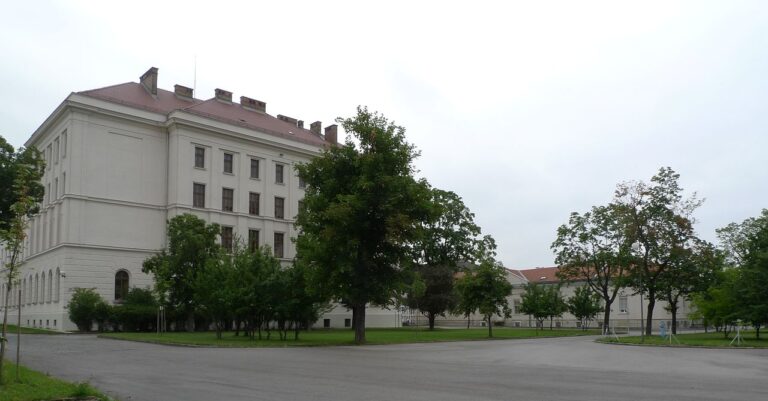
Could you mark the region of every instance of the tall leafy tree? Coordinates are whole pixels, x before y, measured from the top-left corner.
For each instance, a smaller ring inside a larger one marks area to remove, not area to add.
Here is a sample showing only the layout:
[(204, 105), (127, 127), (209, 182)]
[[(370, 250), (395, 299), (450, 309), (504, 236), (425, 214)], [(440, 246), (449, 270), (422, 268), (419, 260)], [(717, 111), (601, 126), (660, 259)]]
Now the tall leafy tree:
[(413, 243), (414, 270), (419, 281), (417, 287), (419, 291), (409, 291), (407, 302), (409, 307), (419, 309), (428, 319), (430, 330), (434, 329), (436, 317), (455, 307), (458, 300), (454, 287), (455, 276), (461, 265), (475, 262), (482, 247), (483, 239), (479, 237), (482, 230), (474, 223), (474, 215), (464, 204), (461, 198), (453, 192), (431, 189), (431, 217), (420, 225), (418, 239)]
[(745, 318), (756, 328), (757, 338), (759, 338), (760, 328), (768, 323), (768, 210), (764, 209), (761, 216), (753, 220), (751, 224), (752, 229), (746, 236), (745, 252), (742, 270), (742, 281), (745, 301), (742, 306), (745, 311)]
[(545, 301), (544, 305), (547, 317), (550, 321), (550, 330), (553, 330), (553, 322), (554, 318), (563, 316), (562, 315), (567, 311), (568, 307), (566, 302), (562, 296), (559, 285), (549, 285), (544, 287)]
[[(44, 172), (45, 163), (40, 152), (35, 147), (16, 149), (0, 135), (0, 188), (4, 188), (0, 193), (0, 231), (10, 229), (16, 214), (12, 209), (14, 204), (20, 201), (22, 197), (29, 197), (34, 201), (27, 214), (32, 215), (38, 211), (38, 204), (42, 201), (44, 193), (44, 187), (40, 182)], [(18, 191), (17, 184), (21, 178), (25, 183), (23, 194)]]
[(548, 318), (547, 297), (547, 292), (545, 286), (535, 283), (529, 283), (525, 285), (525, 291), (521, 296), (520, 311), (524, 314), (528, 315), (536, 320), (536, 327), (543, 328), (544, 320)]
[[(45, 164), (39, 152), (34, 148), (21, 149), (17, 152), (0, 136), (0, 184), (3, 189), (0, 193), (0, 244), (8, 251), (9, 257), (4, 266), (5, 277), (2, 277), (7, 289), (4, 302), (2, 329), (0, 333), (0, 386), (3, 381), (2, 373), (6, 347), (8, 313), (10, 306), (10, 298), (13, 292), (12, 288), (19, 286), (18, 277), (22, 262), (22, 257), (27, 236), (26, 231), (28, 224), (28, 219), (37, 209), (37, 205), (42, 199), (43, 192), (42, 187), (39, 183), (44, 171)], [(17, 355), (21, 352), (17, 349)]]
[(688, 300), (693, 293), (706, 290), (715, 280), (717, 274), (720, 270), (723, 263), (722, 254), (716, 250), (714, 246), (708, 242), (693, 238), (690, 243), (674, 248), (672, 258), (666, 273), (658, 278), (659, 298), (667, 303), (665, 309), (671, 313), (672, 318), (671, 329), (673, 334), (677, 334), (677, 314), (681, 300)]
[(678, 255), (697, 238), (693, 226), (693, 212), (701, 205), (701, 201), (694, 195), (687, 198), (683, 196), (683, 190), (679, 183), (679, 175), (668, 167), (663, 167), (652, 177), (650, 183), (640, 182), (631, 182), (619, 184), (616, 189), (614, 202), (620, 210), (621, 222), (626, 229), (627, 236), (631, 239), (634, 263), (632, 274), (632, 286), (637, 290), (648, 295), (645, 335), (651, 335), (655, 302), (663, 297), (662, 289), (665, 275), (672, 269), (676, 268), (675, 262)]
[(581, 329), (586, 330), (589, 326), (589, 324), (603, 309), (601, 302), (601, 296), (593, 291), (589, 286), (578, 286), (575, 290), (572, 296), (567, 299), (567, 306), (568, 312), (572, 314), (580, 323)]
[(491, 258), (485, 258), (476, 269), (469, 271), (461, 277), (457, 284), (458, 291), (464, 299), (462, 303), (467, 309), (471, 308), (481, 314), (487, 323), (489, 337), (493, 336), (492, 328), (493, 324), (492, 317), (497, 316), (507, 318), (511, 316), (511, 310), (509, 306), (507, 297), (511, 294), (512, 286), (507, 279), (506, 270), (503, 266)]
[(557, 238), (551, 246), (556, 255), (556, 262), (559, 266), (558, 275), (562, 281), (576, 281), (585, 282), (588, 288), (600, 296), (604, 304), (603, 328), (608, 329), (610, 322), (611, 306), (615, 300), (620, 289), (626, 286), (631, 261), (629, 252), (631, 242), (626, 229), (621, 223), (620, 208), (611, 204), (607, 206), (596, 206), (584, 214), (572, 213), (568, 222), (558, 228)]
[(162, 302), (178, 316), (186, 319), (188, 330), (194, 330), (194, 314), (196, 307), (194, 293), (194, 288), (198, 273), (202, 272), (210, 261), (217, 258), (219, 247), (216, 241), (220, 230), (217, 224), (208, 224), (203, 220), (191, 214), (183, 214), (169, 219), (167, 230), (167, 248), (143, 262), (143, 272), (150, 273), (154, 276), (156, 289)]
[(394, 124), (378, 113), (369, 112), (366, 108), (358, 108), (357, 115), (351, 118), (337, 120), (349, 135), (344, 144), (326, 149), (322, 155), (297, 168), (299, 175), (307, 184), (303, 206), (297, 218), (296, 224), (300, 231), (297, 241), (297, 257), (311, 269), (312, 280), (327, 294), (344, 302), (352, 308), (356, 344), (365, 343), (365, 312), (367, 304), (388, 305), (404, 280), (403, 268), (411, 261), (409, 245), (417, 238), (419, 224), (429, 217), (429, 192), (427, 184), (414, 179), (413, 161), (419, 154), (405, 139), (405, 129)]

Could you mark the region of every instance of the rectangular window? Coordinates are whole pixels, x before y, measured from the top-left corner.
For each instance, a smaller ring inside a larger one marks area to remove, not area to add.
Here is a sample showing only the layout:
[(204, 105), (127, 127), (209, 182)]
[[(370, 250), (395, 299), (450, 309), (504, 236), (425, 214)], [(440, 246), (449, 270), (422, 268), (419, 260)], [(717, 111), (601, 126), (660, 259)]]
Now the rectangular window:
[(54, 157), (53, 155), (54, 164), (58, 164), (59, 158), (59, 138), (56, 138), (54, 141), (54, 149), (53, 147)]
[(284, 239), (284, 233), (274, 233), (274, 256), (278, 258), (283, 258), (284, 256), (284, 243), (283, 245)]
[(224, 188), (222, 190), (222, 210), (225, 211), (229, 211), (229, 212), (233, 211), (233, 207), (234, 189)]
[(520, 314), (521, 301), (519, 299), (515, 299), (513, 302), (513, 314)]
[(221, 245), (226, 251), (231, 252), (233, 245), (233, 228), (231, 227), (223, 226), (221, 229)]
[(205, 208), (205, 184), (193, 183), (193, 207), (201, 208)]
[(284, 166), (281, 164), (276, 164), (275, 175), (275, 182), (279, 184), (283, 184), (284, 183), (283, 174)]
[(55, 180), (54, 178), (53, 194), (53, 198), (54, 200), (58, 199), (58, 195), (59, 181), (57, 177)]
[(280, 197), (275, 197), (275, 204), (274, 217), (277, 219), (283, 219), (284, 217), (284, 198)]
[(63, 174), (62, 172), (61, 190), (60, 192), (62, 196), (65, 194), (66, 188), (66, 172), (64, 172)]
[(345, 318), (344, 321), (344, 327), (351, 327), (351, 319), (347, 318)]
[(259, 215), (260, 207), (260, 193), (250, 192), (249, 195), (249, 214), (252, 215)]
[(620, 296), (619, 299), (619, 313), (628, 313), (628, 300), (627, 296)]
[(224, 153), (224, 159), (223, 172), (225, 173), (229, 173), (229, 174), (233, 173), (233, 154), (229, 153)]
[(250, 178), (258, 179), (259, 177), (259, 160), (257, 159), (251, 158), (250, 161)]
[(250, 228), (248, 235), (248, 241), (249, 249), (251, 252), (255, 252), (259, 247), (259, 230), (251, 229)]
[(298, 201), (297, 211), (297, 215), (299, 214), (304, 207), (304, 202), (305, 201), (302, 200)]
[(300, 176), (298, 178), (298, 184), (299, 188), (304, 189), (306, 186), (305, 180)]
[(197, 168), (205, 168), (205, 148), (201, 147), (195, 147), (195, 159), (194, 166)]
[(66, 158), (67, 152), (67, 130), (64, 130), (62, 134), (61, 135), (61, 155), (62, 159)]
[(50, 143), (47, 147), (46, 151), (46, 155), (47, 169), (50, 169), (52, 162), (52, 146)]
[(324, 319), (323, 322), (323, 327), (327, 329), (331, 327), (331, 320), (329, 319)]

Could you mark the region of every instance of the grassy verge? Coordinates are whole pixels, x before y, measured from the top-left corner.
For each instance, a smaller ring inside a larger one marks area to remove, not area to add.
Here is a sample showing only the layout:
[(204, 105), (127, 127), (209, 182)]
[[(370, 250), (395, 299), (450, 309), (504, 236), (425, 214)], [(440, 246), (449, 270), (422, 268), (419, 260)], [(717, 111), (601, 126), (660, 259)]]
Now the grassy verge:
[[(61, 332), (50, 330), (36, 328), (22, 327), (20, 332), (23, 334), (62, 334)], [(9, 324), (7, 329), (8, 335), (17, 334), (17, 326)], [(0, 326), (3, 324), (0, 318)]]
[[(736, 346), (736, 341), (731, 345), (735, 333), (731, 334), (726, 339), (723, 333), (714, 332), (716, 333), (703, 333), (681, 334), (676, 336), (677, 342), (673, 337), (671, 345), (668, 338), (662, 338), (658, 335), (642, 338), (638, 336), (619, 337), (618, 343), (655, 346), (682, 346), (721, 347), (726, 348)], [(740, 346), (743, 347), (768, 348), (768, 339), (764, 332), (759, 340), (757, 339), (754, 331), (742, 332), (743, 341)], [(602, 338), (597, 341), (608, 343), (617, 343), (617, 340), (613, 338)]]
[[(100, 336), (110, 338), (166, 344), (223, 347), (275, 347), (351, 345), (354, 343), (354, 333), (350, 330), (330, 329), (332, 330), (318, 329), (301, 332), (298, 341), (293, 340), (293, 333), (290, 333), (287, 341), (279, 341), (277, 332), (273, 332), (270, 340), (252, 340), (242, 336), (236, 336), (231, 332), (224, 333), (221, 340), (217, 340), (214, 332), (170, 332), (159, 335), (155, 333), (107, 333)], [(370, 329), (366, 330), (367, 344), (393, 344), (433, 342), (476, 340), (487, 340), (487, 329), (438, 329), (431, 331), (421, 328), (394, 328), (390, 329)], [(597, 334), (597, 331), (589, 331), (562, 329), (537, 331), (533, 329), (509, 328), (498, 327), (493, 329), (494, 339), (519, 339), (526, 338), (571, 336)]]
[(20, 381), (16, 383), (15, 379), (17, 366), (9, 361), (6, 360), (3, 366), (4, 383), (0, 384), (0, 401), (23, 401), (59, 399), (71, 397), (94, 397), (101, 400), (109, 400), (109, 398), (85, 383), (71, 383), (50, 377), (42, 373), (21, 366), (19, 371)]

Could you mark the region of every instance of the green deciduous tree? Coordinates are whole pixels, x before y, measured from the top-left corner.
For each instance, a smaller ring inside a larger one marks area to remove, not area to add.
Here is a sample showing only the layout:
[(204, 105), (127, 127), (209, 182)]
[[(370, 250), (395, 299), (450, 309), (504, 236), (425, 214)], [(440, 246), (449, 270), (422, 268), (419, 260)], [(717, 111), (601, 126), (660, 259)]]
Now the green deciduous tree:
[(203, 270), (212, 259), (216, 259), (219, 253), (219, 246), (216, 241), (220, 230), (219, 226), (215, 224), (208, 224), (203, 220), (191, 214), (182, 214), (169, 220), (167, 230), (168, 245), (166, 249), (144, 261), (142, 270), (153, 275), (157, 292), (161, 301), (178, 316), (187, 319), (187, 330), (193, 330), (195, 305), (194, 290), (197, 274)]
[(693, 226), (693, 212), (701, 205), (701, 201), (694, 195), (688, 198), (683, 197), (682, 190), (679, 184), (679, 175), (670, 168), (665, 167), (652, 177), (650, 184), (639, 182), (622, 183), (617, 186), (614, 202), (619, 209), (621, 221), (632, 244), (634, 267), (631, 275), (633, 288), (648, 295), (645, 335), (651, 335), (653, 316), (656, 301), (663, 298), (663, 288), (664, 277), (671, 269), (675, 269), (678, 256), (697, 239)]
[(548, 317), (546, 289), (544, 285), (533, 283), (529, 283), (525, 285), (525, 291), (521, 296), (520, 311), (524, 314), (528, 315), (536, 320), (536, 328), (543, 328), (543, 322)]
[(572, 314), (580, 323), (581, 328), (585, 330), (589, 327), (589, 323), (596, 317), (599, 312), (603, 311), (603, 307), (601, 303), (601, 296), (595, 292), (590, 286), (580, 286), (575, 289), (574, 295), (568, 298), (567, 303), (568, 312)]
[(612, 204), (607, 206), (596, 206), (584, 214), (572, 213), (568, 223), (558, 227), (557, 238), (551, 246), (556, 255), (556, 262), (559, 266), (558, 275), (562, 281), (583, 281), (594, 293), (599, 295), (605, 305), (603, 321), (604, 330), (609, 327), (611, 307), (617, 296), (619, 290), (627, 285), (627, 278), (631, 261), (629, 252), (631, 243), (626, 228), (621, 224), (622, 220), (617, 206)]
[(430, 198), (427, 184), (414, 179), (413, 161), (419, 154), (405, 139), (405, 129), (395, 125), (379, 114), (370, 112), (365, 108), (359, 108), (356, 117), (337, 120), (351, 137), (344, 144), (326, 149), (322, 155), (297, 168), (299, 175), (307, 184), (303, 206), (298, 216), (296, 224), (300, 231), (297, 241), (297, 256), (310, 270), (312, 279), (326, 294), (344, 302), (352, 308), (356, 343), (365, 343), (365, 309), (368, 304), (387, 305), (395, 298), (395, 290), (401, 287), (404, 279), (403, 269), (410, 261), (411, 252), (408, 246), (417, 238), (419, 224), (428, 218)]
[(722, 254), (711, 244), (693, 237), (688, 244), (684, 244), (673, 249), (668, 269), (658, 280), (658, 299), (666, 301), (667, 305), (665, 309), (671, 313), (672, 318), (671, 329), (673, 334), (677, 334), (677, 314), (681, 300), (688, 299), (694, 293), (706, 290), (715, 280), (717, 273), (721, 270), (723, 262)]
[(413, 245), (414, 271), (417, 277), (420, 291), (409, 290), (407, 301), (409, 307), (420, 310), (428, 318), (430, 330), (434, 329), (435, 318), (439, 315), (444, 315), (445, 311), (455, 308), (458, 298), (454, 288), (455, 275), (460, 269), (460, 264), (470, 264), (475, 262), (484, 240), (480, 236), (481, 230), (474, 222), (474, 216), (464, 204), (461, 198), (453, 192), (436, 189), (431, 189), (431, 211), (429, 219), (420, 225), (418, 238)]
[[(3, 364), (6, 347), (8, 317), (12, 288), (19, 286), (18, 277), (22, 262), (22, 257), (27, 236), (26, 231), (29, 217), (37, 210), (37, 204), (42, 200), (43, 188), (39, 181), (43, 174), (45, 165), (39, 152), (34, 148), (21, 149), (17, 152), (0, 136), (0, 195), (0, 245), (5, 248), (10, 256), (4, 266), (2, 280), (6, 285), (7, 290), (4, 302), (2, 329), (0, 333), (0, 386), (3, 382)], [(20, 352), (17, 347), (17, 357)]]
[(511, 317), (511, 310), (509, 306), (507, 297), (511, 294), (512, 286), (507, 279), (506, 269), (500, 264), (491, 258), (485, 258), (476, 269), (468, 271), (458, 281), (456, 285), (461, 298), (460, 305), (468, 310), (479, 312), (487, 323), (490, 338), (493, 334), (492, 329), (493, 323), (492, 319), (494, 315), (506, 318)]
[(745, 311), (745, 320), (749, 321), (757, 330), (757, 337), (759, 339), (760, 327), (768, 324), (768, 209), (764, 209), (759, 217), (752, 220), (749, 231), (746, 235), (746, 240), (742, 271), (742, 286), (744, 294), (744, 301), (742, 307)]

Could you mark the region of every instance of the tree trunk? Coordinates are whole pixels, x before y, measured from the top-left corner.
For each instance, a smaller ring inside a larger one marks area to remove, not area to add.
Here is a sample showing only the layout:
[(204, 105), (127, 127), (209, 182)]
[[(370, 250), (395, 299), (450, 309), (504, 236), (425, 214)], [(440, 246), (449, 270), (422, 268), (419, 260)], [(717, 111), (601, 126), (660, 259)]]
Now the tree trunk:
[(8, 313), (10, 298), (11, 291), (12, 287), (11, 286), (12, 282), (10, 273), (8, 275), (8, 279), (7, 288), (3, 310), (3, 317), (2, 330), (0, 333), (0, 386), (2, 386), (3, 380), (3, 366), (6, 346), (7, 332), (7, 325)]
[(195, 321), (194, 314), (193, 312), (189, 312), (185, 323), (185, 330), (188, 332), (193, 332), (195, 329)]
[(648, 336), (652, 335), (653, 312), (655, 304), (655, 292), (649, 291), (648, 295), (648, 299), (647, 310), (645, 334)]
[(756, 325), (756, 339), (759, 340), (760, 340), (760, 327), (761, 327), (760, 325)]
[[(16, 357), (16, 369), (15, 380), (19, 383), (20, 362), (21, 332), (21, 322), (22, 300), (22, 292), (20, 287), (18, 291), (18, 307), (17, 324)], [(758, 334), (759, 330), (758, 328)], [(759, 340), (759, 334), (758, 335)]]
[(670, 302), (670, 305), (669, 303), (672, 318), (671, 327), (671, 333), (674, 335), (678, 334), (677, 333), (677, 309), (678, 309), (677, 305), (677, 301), (673, 302), (675, 303)]
[(493, 327), (491, 320), (492, 315), (488, 315), (487, 318), (489, 334), (489, 338), (493, 337), (492, 330), (492, 325)]
[(353, 306), (354, 325), (355, 337), (355, 344), (364, 344), (366, 340), (365, 335), (365, 303), (358, 303)]
[(465, 315), (467, 316), (467, 329), (471, 328), (470, 327), (471, 321), (470, 316), (469, 314)]
[[(605, 306), (603, 322), (602, 329), (603, 327), (603, 334), (607, 334), (610, 326), (610, 324), (611, 302), (607, 301), (606, 300), (605, 305)], [(582, 326), (584, 326), (583, 323)]]
[(435, 320), (436, 316), (435, 313), (429, 312), (428, 314), (429, 326), (429, 330), (434, 330), (435, 324)]

